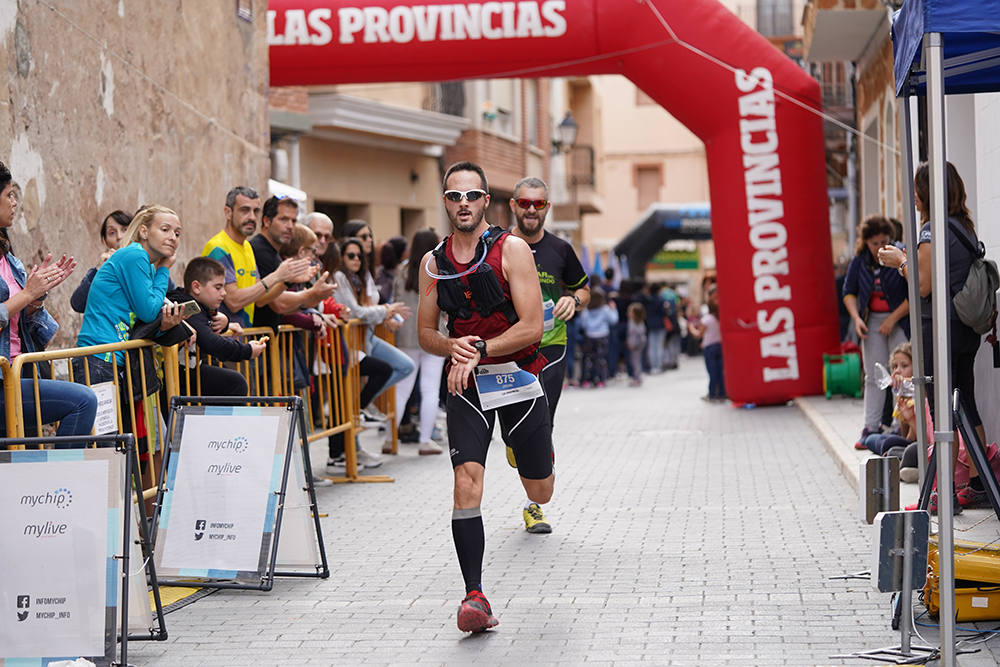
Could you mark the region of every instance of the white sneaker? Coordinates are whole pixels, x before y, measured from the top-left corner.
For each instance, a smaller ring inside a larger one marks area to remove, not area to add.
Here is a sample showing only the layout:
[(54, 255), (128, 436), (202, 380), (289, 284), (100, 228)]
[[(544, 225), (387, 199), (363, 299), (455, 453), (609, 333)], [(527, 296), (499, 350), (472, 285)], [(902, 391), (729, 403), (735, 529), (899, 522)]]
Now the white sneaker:
[(371, 468), (376, 468), (382, 465), (383, 461), (380, 455), (371, 453), (364, 449), (359, 447), (357, 451), (357, 455), (358, 467)]
[(377, 425), (387, 421), (388, 417), (374, 406), (371, 405), (361, 410), (361, 420), (363, 424)]
[(419, 448), (418, 453), (421, 455), (429, 455), (440, 454), (443, 452), (443, 448), (437, 443), (433, 441), (419, 443)]
[(332, 486), (333, 482), (329, 479), (325, 477), (318, 473), (314, 472), (312, 477), (313, 479), (313, 484), (314, 488)]

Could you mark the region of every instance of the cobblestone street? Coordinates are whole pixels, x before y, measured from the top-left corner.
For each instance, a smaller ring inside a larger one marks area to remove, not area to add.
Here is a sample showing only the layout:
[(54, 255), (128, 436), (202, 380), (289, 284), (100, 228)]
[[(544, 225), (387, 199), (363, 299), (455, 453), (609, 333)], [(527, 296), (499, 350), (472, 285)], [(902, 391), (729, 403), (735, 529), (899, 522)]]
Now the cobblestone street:
[[(647, 378), (641, 389), (616, 383), (604, 389), (567, 389), (556, 421), (557, 493), (545, 510), (555, 529), (551, 535), (526, 534), (521, 517), (523, 493), (496, 440), (490, 453), (483, 510), (486, 528), (485, 591), (501, 623), (495, 631), (466, 637), (455, 628), (455, 611), (464, 591), (450, 533), (450, 467), (445, 456), (417, 457), (409, 445), (377, 471), (395, 476), (395, 483), (318, 488), (332, 577), (327, 580), (278, 579), (271, 593), (221, 591), (167, 616), (168, 642), (130, 644), (129, 658), (138, 665), (453, 664), (524, 664), (797, 665), (871, 664), (856, 660), (833, 660), (831, 655), (899, 643), (888, 622), (889, 595), (872, 592), (867, 581), (831, 580), (831, 576), (868, 569), (870, 531), (857, 520), (857, 498), (800, 410), (792, 406), (748, 409), (700, 401), (707, 382), (701, 359), (685, 359), (681, 370)], [(995, 664), (995, 656), (963, 658), (962, 665)], [(314, 462), (322, 463), (322, 448), (315, 446)]]

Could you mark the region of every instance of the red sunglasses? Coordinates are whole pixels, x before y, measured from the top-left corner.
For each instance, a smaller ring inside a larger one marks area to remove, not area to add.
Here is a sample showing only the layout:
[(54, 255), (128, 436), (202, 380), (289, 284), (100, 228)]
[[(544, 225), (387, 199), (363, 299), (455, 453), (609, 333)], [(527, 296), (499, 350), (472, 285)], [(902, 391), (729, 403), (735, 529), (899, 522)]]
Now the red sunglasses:
[(539, 199), (535, 200), (523, 198), (519, 198), (515, 200), (519, 207), (526, 210), (532, 206), (539, 211), (545, 209), (549, 203), (546, 199)]

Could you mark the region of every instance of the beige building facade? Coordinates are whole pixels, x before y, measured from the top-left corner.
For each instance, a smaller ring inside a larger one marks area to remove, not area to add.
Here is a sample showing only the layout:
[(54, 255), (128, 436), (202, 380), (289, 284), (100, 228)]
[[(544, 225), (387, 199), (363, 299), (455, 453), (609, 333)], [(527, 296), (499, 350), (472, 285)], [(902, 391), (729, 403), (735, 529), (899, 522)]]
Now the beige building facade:
[(444, 235), (449, 227), (441, 202), (441, 177), (449, 164), (466, 159), (484, 166), (493, 198), (487, 219), (504, 227), (513, 223), (508, 203), (515, 182), (527, 174), (548, 179), (551, 114), (549, 110), (549, 81), (536, 79), (503, 79), (440, 83), (357, 84), (303, 88), (277, 88), (271, 90), (272, 178), (300, 190), (307, 209), (323, 211), (332, 217), (337, 230), (349, 219), (363, 219), (371, 224), (379, 241), (399, 234), (409, 239), (416, 230), (431, 227)]
[(264, 187), (268, 173), (267, 50), (264, 13), (239, 14), (236, 3), (206, 3), (185, 0), (166, 6), (90, 0), (59, 4), (55, 9), (40, 3), (0, 0), (0, 65), (5, 81), (0, 100), (0, 159), (9, 166), (22, 191), (21, 208), (10, 234), (17, 255), (30, 265), (48, 254), (72, 253), (79, 262), (78, 272), (52, 293), (47, 305), (62, 326), (52, 347), (68, 346), (73, 342), (82, 317), (69, 310), (69, 295), (103, 249), (99, 236), (100, 221), (114, 208), (132, 212), (141, 204), (161, 203), (177, 211), (185, 228), (172, 277), (179, 282), (186, 260), (200, 253), (203, 243), (222, 226), (225, 194), (236, 183)]

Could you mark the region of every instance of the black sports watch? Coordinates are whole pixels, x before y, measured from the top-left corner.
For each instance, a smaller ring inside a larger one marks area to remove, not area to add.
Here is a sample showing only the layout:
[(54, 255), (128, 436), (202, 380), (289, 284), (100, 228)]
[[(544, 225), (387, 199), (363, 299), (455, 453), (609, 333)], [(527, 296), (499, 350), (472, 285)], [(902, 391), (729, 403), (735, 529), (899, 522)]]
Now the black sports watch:
[(581, 308), (581, 301), (577, 295), (573, 294), (571, 295), (575, 303), (575, 309), (578, 310)]
[(473, 343), (473, 347), (479, 352), (481, 360), (486, 358), (487, 356), (486, 342), (483, 340), (478, 340)]

